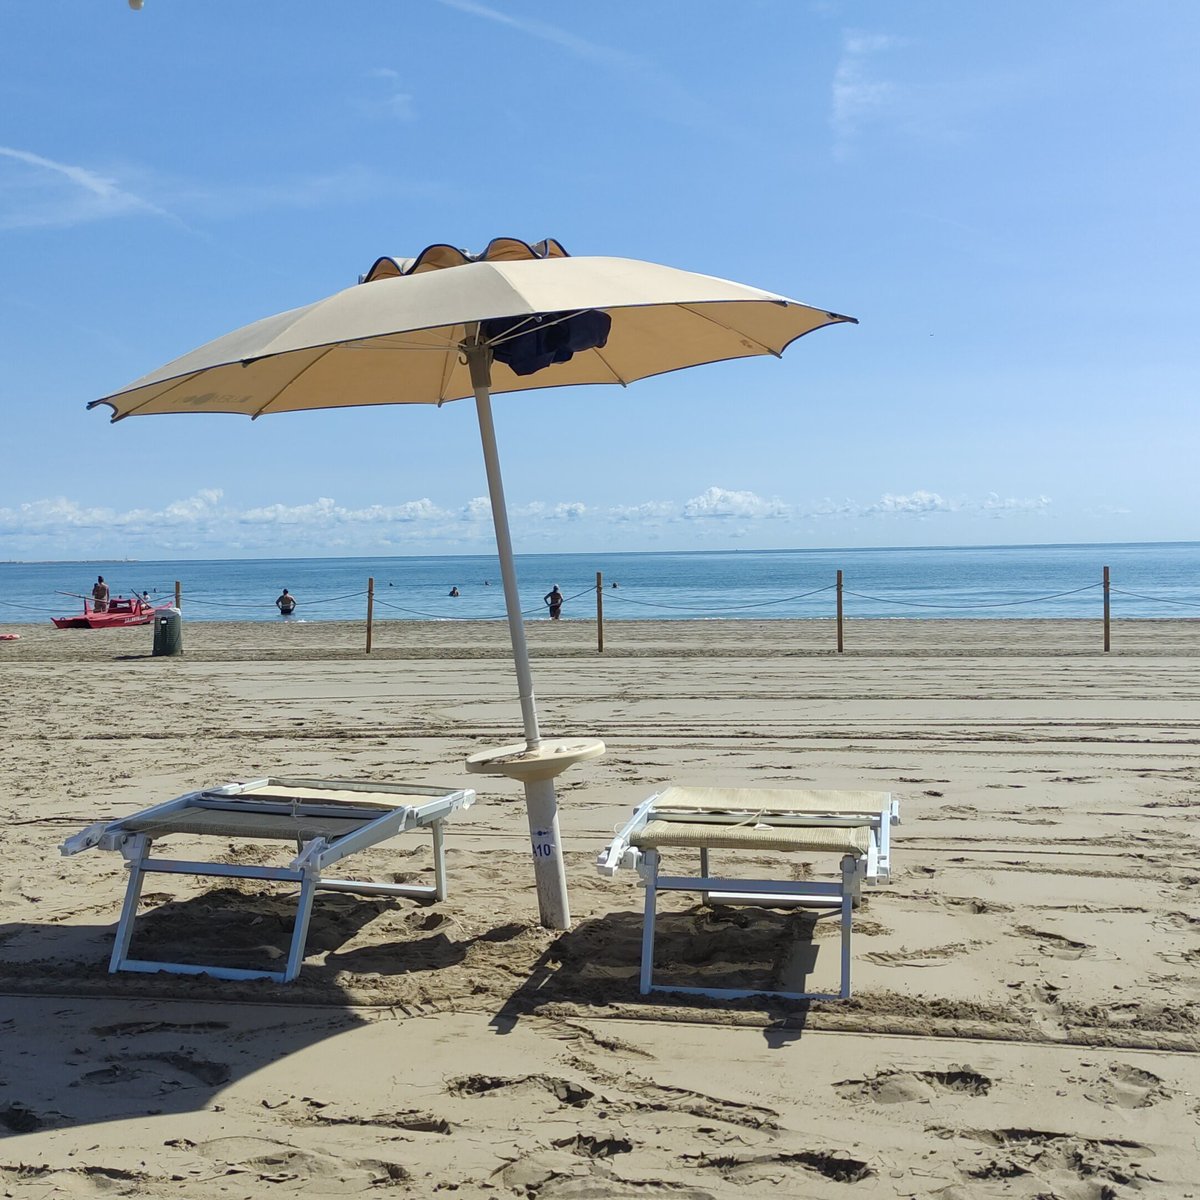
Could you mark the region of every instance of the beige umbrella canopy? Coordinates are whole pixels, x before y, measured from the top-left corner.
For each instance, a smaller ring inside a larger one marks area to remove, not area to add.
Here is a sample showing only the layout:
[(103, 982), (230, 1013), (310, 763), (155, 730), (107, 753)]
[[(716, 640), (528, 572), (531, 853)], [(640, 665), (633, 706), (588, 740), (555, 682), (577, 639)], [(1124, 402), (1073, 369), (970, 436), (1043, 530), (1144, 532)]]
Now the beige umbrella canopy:
[(471, 376), (462, 347), (479, 321), (583, 310), (606, 311), (613, 321), (605, 346), (578, 353), (531, 376), (518, 376), (502, 362), (492, 365), (491, 392), (598, 383), (621, 384), (699, 364), (764, 354), (779, 355), (793, 340), (826, 324), (854, 320), (744, 285), (642, 261), (599, 257), (568, 257), (554, 241), (534, 248), (514, 239), (496, 239), (478, 259), (446, 246), (432, 246), (414, 260), (379, 259), (363, 282), (313, 304), (258, 321), (208, 343), (97, 402), (113, 406), (114, 418), (174, 412), (231, 412), (252, 416), (294, 410), (397, 403), (437, 404), (473, 395)]
[(380, 258), (357, 285), (306, 306), (260, 320), (208, 343), (88, 406), (109, 405), (115, 422), (130, 416), (175, 413), (240, 413), (254, 418), (277, 412), (384, 404), (441, 403), (475, 395), (524, 723), (525, 743), (471, 757), (469, 769), (520, 778), (525, 785), (542, 924), (560, 929), (570, 925), (553, 778), (568, 765), (602, 752), (603, 744), (593, 738), (543, 742), (538, 725), (491, 412), (490, 393), (594, 383), (620, 384), (704, 363), (781, 353), (794, 340), (820, 327), (853, 319), (734, 282), (633, 259), (569, 256), (559, 243), (497, 238), (478, 256), (444, 245), (432, 245), (414, 259)]

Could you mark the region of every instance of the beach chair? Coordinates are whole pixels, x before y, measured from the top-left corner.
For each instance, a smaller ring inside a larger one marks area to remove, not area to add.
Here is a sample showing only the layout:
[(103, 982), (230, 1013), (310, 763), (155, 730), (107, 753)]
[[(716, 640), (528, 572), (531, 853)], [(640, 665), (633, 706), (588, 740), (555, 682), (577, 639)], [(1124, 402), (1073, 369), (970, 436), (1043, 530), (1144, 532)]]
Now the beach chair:
[[(96, 823), (63, 842), (60, 853), (70, 856), (92, 848), (120, 851), (128, 866), (129, 878), (108, 971), (197, 973), (230, 980), (267, 979), (282, 983), (294, 980), (301, 966), (315, 891), (324, 890), (371, 896), (445, 899), (444, 824), (449, 817), (474, 803), (475, 791), (366, 781), (318, 780), (269, 777), (192, 792), (114, 821)], [(285, 969), (277, 972), (130, 958), (129, 952), (139, 900), (145, 878), (149, 872), (299, 883), (296, 915)], [(324, 872), (339, 861), (400, 834), (428, 827), (433, 835), (433, 886), (360, 881), (330, 877)], [(155, 840), (181, 834), (204, 837), (295, 842), (297, 853), (286, 868), (152, 857)]]
[[(637, 869), (645, 888), (640, 994), (661, 991), (729, 998), (768, 995), (797, 1000), (845, 999), (850, 996), (851, 920), (864, 883), (871, 885), (890, 880), (890, 827), (899, 821), (899, 803), (885, 792), (671, 786), (645, 800), (596, 861), (600, 874), (613, 877), (622, 868)], [(661, 891), (699, 891), (703, 903), (832, 908), (841, 914), (841, 980), (838, 994), (657, 985), (652, 981), (657, 894)], [(712, 876), (708, 856), (715, 850), (803, 852), (840, 855), (841, 873), (837, 882), (748, 879)], [(690, 848), (699, 850), (699, 876), (660, 874), (664, 849)]]

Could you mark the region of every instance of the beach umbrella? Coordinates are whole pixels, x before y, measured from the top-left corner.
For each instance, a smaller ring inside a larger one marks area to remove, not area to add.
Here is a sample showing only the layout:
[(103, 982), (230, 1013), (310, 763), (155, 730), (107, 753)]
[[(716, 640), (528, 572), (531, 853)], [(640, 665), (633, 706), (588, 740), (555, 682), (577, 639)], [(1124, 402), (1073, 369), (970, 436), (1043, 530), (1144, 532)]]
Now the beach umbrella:
[(291, 411), (382, 404), (435, 404), (475, 396), (524, 728), (524, 742), (471, 756), (467, 769), (519, 779), (524, 782), (541, 920), (546, 927), (566, 929), (570, 922), (553, 778), (568, 766), (603, 753), (603, 742), (591, 737), (542, 739), (536, 709), (493, 422), (492, 393), (591, 383), (621, 384), (699, 364), (760, 355), (779, 355), (792, 341), (824, 325), (855, 320), (742, 284), (638, 260), (606, 257), (572, 257), (553, 239), (533, 245), (514, 238), (497, 238), (479, 255), (438, 243), (412, 259), (383, 257), (353, 286), (315, 303), (261, 320), (217, 338), (88, 406), (111, 406), (113, 419), (172, 413), (234, 413), (257, 417)]

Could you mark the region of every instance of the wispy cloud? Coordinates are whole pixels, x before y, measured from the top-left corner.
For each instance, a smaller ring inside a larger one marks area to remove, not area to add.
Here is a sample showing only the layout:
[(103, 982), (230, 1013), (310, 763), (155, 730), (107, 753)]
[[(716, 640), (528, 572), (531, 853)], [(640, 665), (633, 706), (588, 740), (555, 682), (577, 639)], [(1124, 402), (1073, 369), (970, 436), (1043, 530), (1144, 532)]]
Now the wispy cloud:
[(633, 70), (644, 69), (645, 62), (634, 55), (588, 40), (552, 24), (534, 19), (518, 17), (472, 0), (439, 0), (444, 6), (509, 27), (528, 36), (556, 45), (580, 57), (611, 67)]
[(940, 61), (932, 74), (926, 66), (918, 71), (913, 39), (849, 29), (842, 34), (842, 49), (831, 83), (830, 116), (833, 156), (840, 161), (852, 159), (874, 129), (884, 131), (893, 146), (901, 139), (910, 143), (939, 146), (969, 139), (971, 127), (989, 114), (1019, 104), (1028, 105), (1034, 97), (1045, 97), (1048, 103), (1056, 85), (1044, 69), (1028, 66), (986, 70), (974, 69), (957, 72), (955, 66)]
[(400, 73), (393, 68), (381, 67), (369, 70), (366, 75), (370, 81), (370, 92), (359, 100), (359, 106), (368, 116), (408, 123), (416, 119), (414, 96), (399, 86)]
[(926, 489), (917, 489), (907, 494), (884, 493), (877, 501), (865, 504), (847, 500), (838, 502), (829, 499), (801, 516), (810, 519), (837, 518), (924, 518), (938, 514), (985, 515), (997, 518), (1013, 515), (1043, 512), (1051, 506), (1051, 500), (1043, 495), (1030, 498), (1001, 497), (996, 493), (990, 493), (981, 499), (963, 497), (951, 498)]
[(833, 77), (831, 104), (834, 156), (840, 159), (849, 158), (860, 133), (866, 125), (878, 120), (894, 106), (899, 91), (896, 85), (878, 76), (874, 68), (878, 57), (899, 44), (898, 39), (887, 36), (853, 31), (844, 34), (842, 54)]
[[(183, 224), (185, 219), (220, 220), (271, 210), (316, 208), (388, 195), (426, 195), (432, 187), (415, 179), (390, 177), (372, 167), (353, 164), (329, 171), (256, 180), (205, 181), (176, 177), (144, 168), (128, 167), (125, 174), (138, 177), (137, 188), (91, 169), (56, 162), (29, 151), (0, 146), (0, 230), (27, 228), (65, 228), (105, 220), (149, 215)], [(395, 95), (389, 103), (402, 106)]]
[(1031, 498), (1003, 498), (995, 493), (990, 493), (980, 505), (980, 509), (987, 514), (998, 517), (1013, 513), (1028, 513), (1042, 511), (1048, 508), (1051, 503), (1050, 498), (1043, 495)]
[[(629, 85), (636, 85), (644, 91), (642, 110), (646, 116), (665, 119), (679, 125), (705, 129), (708, 133), (743, 138), (754, 135), (753, 131), (734, 127), (722, 110), (663, 71), (649, 58), (605, 45), (544, 21), (511, 14), (473, 0), (438, 0), (442, 5), (466, 14), (504, 26), (531, 38), (545, 42), (618, 75)], [(559, 10), (582, 14), (585, 10), (572, 8)]]
[(327, 204), (344, 204), (388, 193), (411, 194), (424, 190), (420, 184), (407, 181), (386, 180), (372, 167), (353, 165), (317, 174), (289, 176), (257, 181), (223, 181), (216, 183), (166, 179), (159, 180), (158, 187), (176, 208), (202, 219), (225, 219), (268, 210), (317, 208)]
[(169, 219), (172, 215), (157, 204), (119, 184), (117, 180), (85, 166), (59, 162), (24, 149), (0, 145), (0, 210), (0, 229), (68, 226), (136, 214), (147, 214)]

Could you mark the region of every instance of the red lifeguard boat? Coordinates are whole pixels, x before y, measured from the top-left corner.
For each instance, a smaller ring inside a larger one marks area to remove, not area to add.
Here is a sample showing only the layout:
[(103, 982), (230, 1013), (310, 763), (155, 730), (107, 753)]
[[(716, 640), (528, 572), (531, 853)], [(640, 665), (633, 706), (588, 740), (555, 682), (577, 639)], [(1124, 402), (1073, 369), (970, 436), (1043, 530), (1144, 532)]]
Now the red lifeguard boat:
[(84, 598), (84, 608), (82, 614), (51, 618), (54, 625), (60, 629), (98, 629), (144, 625), (153, 622), (155, 609), (152, 605), (136, 596), (129, 598), (117, 597), (109, 600), (106, 610), (96, 611), (87, 598)]

